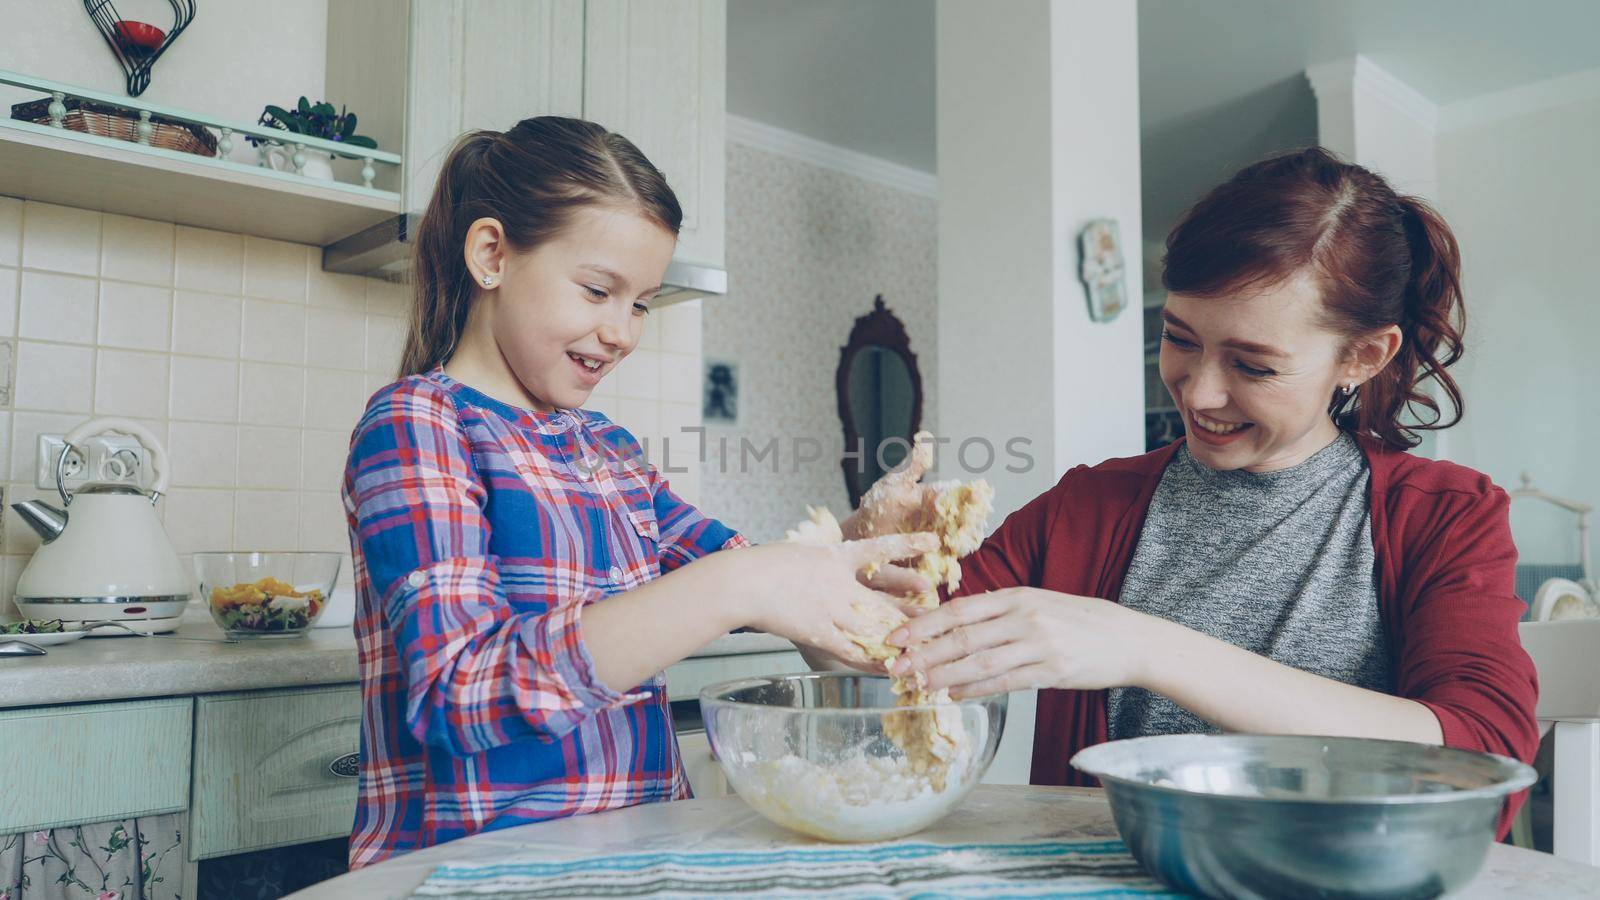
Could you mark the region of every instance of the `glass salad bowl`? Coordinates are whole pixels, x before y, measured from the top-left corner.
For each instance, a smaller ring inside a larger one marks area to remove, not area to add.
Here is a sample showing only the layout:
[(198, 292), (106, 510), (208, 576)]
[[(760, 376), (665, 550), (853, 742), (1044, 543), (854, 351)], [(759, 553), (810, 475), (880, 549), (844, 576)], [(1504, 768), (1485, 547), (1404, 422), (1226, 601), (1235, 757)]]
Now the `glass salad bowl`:
[(202, 598), (216, 624), (231, 637), (240, 638), (298, 635), (308, 631), (322, 614), (337, 579), (342, 555), (330, 552), (239, 552), (203, 552), (194, 554), (194, 564)]

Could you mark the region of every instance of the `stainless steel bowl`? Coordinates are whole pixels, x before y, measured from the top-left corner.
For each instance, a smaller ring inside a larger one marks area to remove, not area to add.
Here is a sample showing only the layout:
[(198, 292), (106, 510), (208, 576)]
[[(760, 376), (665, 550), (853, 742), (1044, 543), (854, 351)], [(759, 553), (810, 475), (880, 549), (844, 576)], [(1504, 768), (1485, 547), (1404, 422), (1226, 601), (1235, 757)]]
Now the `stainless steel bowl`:
[(1217, 898), (1428, 898), (1460, 888), (1477, 873), (1493, 839), (1504, 798), (1537, 780), (1533, 768), (1505, 757), (1410, 743), (1364, 739), (1281, 736), (1166, 735), (1111, 742), (1075, 754), (1071, 765), (1102, 780), (1121, 835), (1135, 857), (1152, 874), (1176, 889)]

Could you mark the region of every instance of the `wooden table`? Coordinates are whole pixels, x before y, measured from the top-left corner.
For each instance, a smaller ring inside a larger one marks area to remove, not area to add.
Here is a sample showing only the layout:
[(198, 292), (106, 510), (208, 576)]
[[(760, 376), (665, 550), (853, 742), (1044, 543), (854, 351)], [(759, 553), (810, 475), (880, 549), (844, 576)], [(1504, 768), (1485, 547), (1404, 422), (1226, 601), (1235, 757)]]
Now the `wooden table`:
[[(764, 850), (810, 842), (765, 821), (736, 797), (648, 805), (489, 832), (407, 854), (331, 880), (294, 895), (299, 900), (404, 897), (425, 880), (434, 867), (445, 862), (494, 862), (518, 857), (551, 860), (586, 856), (661, 851)], [(1118, 836), (1107, 803), (1099, 790), (1036, 787), (980, 786), (954, 813), (914, 839), (934, 843), (965, 843), (974, 841), (1108, 838)], [(1497, 843), (1492, 847), (1482, 873), (1457, 899), (1600, 897), (1600, 870), (1531, 851)]]

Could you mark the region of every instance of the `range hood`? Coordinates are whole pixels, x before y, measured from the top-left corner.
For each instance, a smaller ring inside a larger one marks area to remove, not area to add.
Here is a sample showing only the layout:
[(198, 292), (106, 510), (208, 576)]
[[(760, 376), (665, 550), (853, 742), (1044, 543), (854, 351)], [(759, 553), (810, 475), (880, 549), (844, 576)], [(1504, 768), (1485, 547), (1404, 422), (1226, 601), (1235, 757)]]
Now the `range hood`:
[[(322, 264), (324, 270), (329, 272), (399, 279), (405, 278), (411, 247), (409, 237), (421, 217), (417, 214), (403, 214), (338, 241), (324, 248)], [(727, 291), (727, 272), (721, 269), (684, 262), (674, 259), (667, 270), (656, 305), (666, 305), (700, 297), (724, 295)]]

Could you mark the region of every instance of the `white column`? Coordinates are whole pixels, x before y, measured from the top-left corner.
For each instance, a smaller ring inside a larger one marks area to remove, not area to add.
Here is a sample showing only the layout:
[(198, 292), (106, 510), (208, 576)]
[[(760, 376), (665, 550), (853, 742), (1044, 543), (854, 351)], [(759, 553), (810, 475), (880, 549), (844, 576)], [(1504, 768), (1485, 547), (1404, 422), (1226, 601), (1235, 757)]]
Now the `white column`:
[[(1143, 289), (1137, 4), (1059, 0), (1052, 4), (1052, 261), (1053, 265), (1054, 455), (1052, 482), (1069, 467), (1142, 453), (1144, 440)], [(1088, 221), (1108, 217), (1118, 220), (1123, 251), (1127, 308), (1110, 323), (1093, 323), (1079, 269), (1078, 234)]]
[[(1007, 440), (1025, 438), (1034, 464), (1018, 474), (997, 467), (988, 476), (996, 488), (996, 521), (1053, 485), (1067, 467), (1142, 451), (1142, 366), (1137, 24), (1135, 5), (1066, 0), (1022, 0), (1001, 6), (942, 0), (938, 3), (937, 148), (939, 171), (939, 423), (957, 447), (965, 439), (984, 438), (998, 448), (1003, 468)], [(1077, 233), (1088, 220), (1109, 216), (1120, 221), (1129, 308), (1110, 324), (1092, 323), (1078, 269)], [(943, 453), (943, 474), (963, 475), (951, 447)]]
[[(938, 218), (938, 423), (957, 446), (967, 439), (985, 439), (1003, 446), (1012, 436), (1029, 440), (1036, 464), (1027, 473), (990, 472), (996, 491), (996, 521), (1046, 489), (1054, 480), (1052, 228), (1051, 192), (1050, 5), (1042, 0), (1021, 0), (1003, 5), (940, 0), (937, 7), (936, 130), (939, 177)], [(941, 475), (954, 478), (961, 472), (949, 448), (941, 453)]]
[[(937, 68), (939, 424), (955, 445), (942, 451), (942, 477), (967, 477), (953, 451), (965, 440), (984, 439), (999, 451), (997, 467), (985, 475), (997, 489), (995, 523), (1053, 485), (1069, 466), (1140, 453), (1143, 441), (1142, 289), (1136, 4), (1079, 0), (1017, 0), (1003, 4), (940, 0), (937, 9)], [(1128, 308), (1111, 323), (1092, 323), (1079, 273), (1078, 233), (1089, 219), (1117, 218), (1123, 247)], [(1035, 703), (1032, 691), (1012, 695), (1004, 739), (987, 781), (1004, 783), (1028, 780)], [(1033, 464), (1025, 472), (1006, 472), (1006, 443), (1023, 438)]]
[(1318, 103), (1319, 143), (1349, 160), (1383, 174), (1397, 190), (1436, 201), (1438, 190), (1437, 151), (1437, 105), (1362, 55), (1352, 59), (1313, 67), (1306, 71)]

